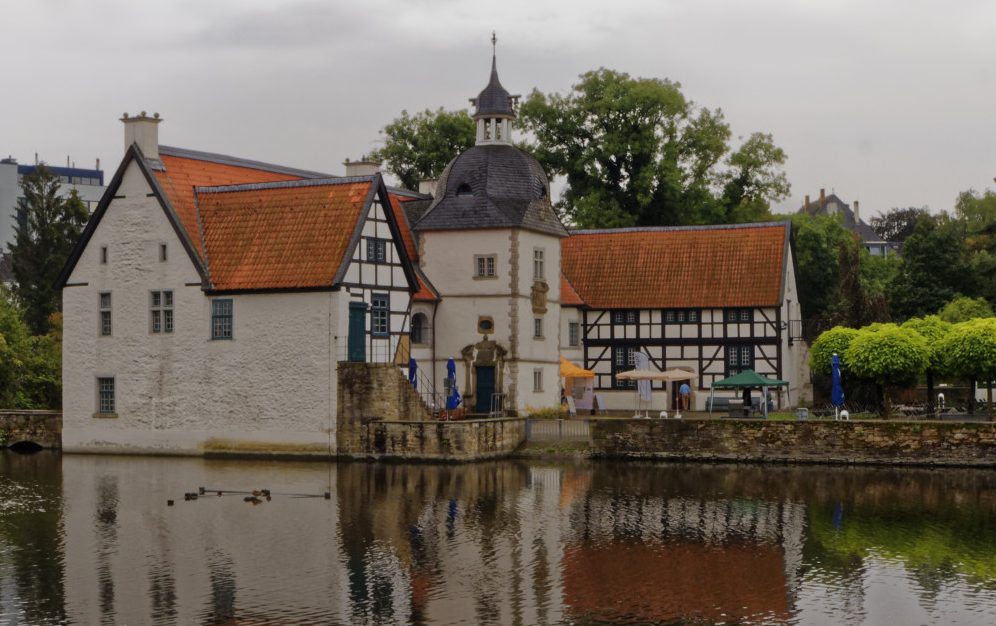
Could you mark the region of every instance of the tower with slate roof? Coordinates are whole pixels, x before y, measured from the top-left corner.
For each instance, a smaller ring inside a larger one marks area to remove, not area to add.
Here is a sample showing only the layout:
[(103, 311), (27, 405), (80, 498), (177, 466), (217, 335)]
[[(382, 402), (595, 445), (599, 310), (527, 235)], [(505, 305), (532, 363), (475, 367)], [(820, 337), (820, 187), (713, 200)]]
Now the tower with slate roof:
[(434, 314), (435, 350), (412, 350), (415, 355), (434, 362), (437, 381), (444, 381), (447, 358), (457, 361), (457, 384), (467, 410), (486, 414), (498, 407), (521, 413), (559, 405), (560, 267), (560, 239), (569, 235), (552, 207), (547, 176), (535, 158), (511, 144), (517, 99), (502, 86), (493, 53), (489, 82), (472, 102), (477, 129), (476, 145), (453, 159), (440, 176), (433, 201), (413, 227), (419, 241), (421, 268), (441, 296)]

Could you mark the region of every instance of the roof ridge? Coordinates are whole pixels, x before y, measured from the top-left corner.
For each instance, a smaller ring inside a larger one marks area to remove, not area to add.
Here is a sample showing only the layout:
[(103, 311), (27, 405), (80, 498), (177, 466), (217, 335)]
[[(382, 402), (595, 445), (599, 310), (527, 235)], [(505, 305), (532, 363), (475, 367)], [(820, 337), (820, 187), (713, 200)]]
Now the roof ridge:
[(652, 226), (599, 229), (584, 229), (568, 230), (570, 235), (616, 234), (621, 233), (654, 232), (695, 231), (730, 230), (755, 228), (776, 227), (784, 227), (790, 223), (789, 219), (769, 222), (757, 222), (737, 224), (700, 225), (678, 226)]
[(194, 187), (195, 194), (208, 193), (219, 193), (266, 190), (273, 189), (307, 187), (333, 185), (352, 184), (362, 182), (372, 182), (377, 175), (369, 175), (365, 176), (316, 178), (300, 180), (266, 182), (256, 183), (246, 183), (229, 185), (199, 186)]
[(304, 178), (329, 178), (334, 176), (330, 174), (279, 165), (217, 153), (206, 152), (172, 146), (160, 145), (159, 150), (161, 154), (183, 158), (206, 161), (239, 167), (255, 169), (276, 173), (300, 176)]

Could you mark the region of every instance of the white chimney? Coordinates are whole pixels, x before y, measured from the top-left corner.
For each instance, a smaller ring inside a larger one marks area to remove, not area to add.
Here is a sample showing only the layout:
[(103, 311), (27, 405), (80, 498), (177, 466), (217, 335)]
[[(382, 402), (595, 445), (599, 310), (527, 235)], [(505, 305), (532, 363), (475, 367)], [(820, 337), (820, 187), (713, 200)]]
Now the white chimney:
[(379, 172), (381, 163), (369, 160), (363, 156), (360, 160), (354, 161), (347, 160), (343, 163), (346, 171), (345, 176), (349, 177), (358, 176), (370, 176)]
[(438, 179), (424, 179), (419, 181), (418, 190), (419, 193), (434, 196), (436, 192), (436, 188), (438, 183)]
[(859, 201), (855, 200), (853, 204), (853, 209), (854, 219), (856, 223), (860, 223)]
[(159, 160), (158, 124), (162, 121), (158, 113), (154, 113), (152, 117), (148, 116), (144, 110), (138, 116), (130, 117), (126, 112), (121, 119), (125, 126), (124, 146), (126, 151), (130, 148), (132, 144), (137, 144), (145, 158)]

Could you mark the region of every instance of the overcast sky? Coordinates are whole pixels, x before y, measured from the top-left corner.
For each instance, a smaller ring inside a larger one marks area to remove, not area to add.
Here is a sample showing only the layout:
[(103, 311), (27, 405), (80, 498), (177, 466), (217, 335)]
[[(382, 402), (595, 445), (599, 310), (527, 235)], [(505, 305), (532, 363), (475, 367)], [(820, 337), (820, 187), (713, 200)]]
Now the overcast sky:
[(0, 37), (5, 55), (0, 81), (0, 155), (64, 165), (67, 154), (81, 167), (91, 167), (98, 156), (109, 177), (123, 153), (122, 112), (160, 112), (160, 142), (340, 174), (344, 158), (355, 158), (377, 146), (379, 129), (403, 109), (464, 108), (488, 80), (491, 29), (498, 30), (498, 66), (504, 86), (514, 93), (567, 91), (581, 72), (603, 66), (635, 75), (679, 80), (687, 97), (702, 105), (723, 110), (735, 136), (768, 131), (789, 156), (786, 168), (793, 194), (782, 208), (797, 207), (805, 194), (834, 189), (845, 201), (861, 200), (862, 216), (895, 206), (928, 205), (934, 210), (951, 208), (960, 189), (993, 187), (996, 163), (996, 1), (836, 0), (821, 1), (619, 0), (369, 0), (348, 2), (231, 0), (0, 0)]

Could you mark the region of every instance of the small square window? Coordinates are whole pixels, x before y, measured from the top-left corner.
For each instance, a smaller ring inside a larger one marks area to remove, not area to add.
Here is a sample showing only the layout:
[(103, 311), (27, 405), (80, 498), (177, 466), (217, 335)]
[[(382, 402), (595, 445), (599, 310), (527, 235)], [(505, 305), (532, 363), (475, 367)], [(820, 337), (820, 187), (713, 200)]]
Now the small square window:
[(115, 413), (115, 379), (112, 377), (100, 377), (97, 379), (98, 397), (98, 413)]
[(678, 323), (685, 323), (686, 319), (686, 312), (684, 311), (678, 311), (677, 314), (677, 319)]
[(747, 322), (751, 321), (751, 315), (752, 311), (749, 309), (742, 309), (740, 312), (740, 322)]
[(637, 311), (626, 311), (626, 323), (631, 324), (637, 322), (638, 316)]
[(666, 311), (665, 314), (665, 322), (670, 323), (676, 322), (675, 321), (676, 317), (674, 311)]

